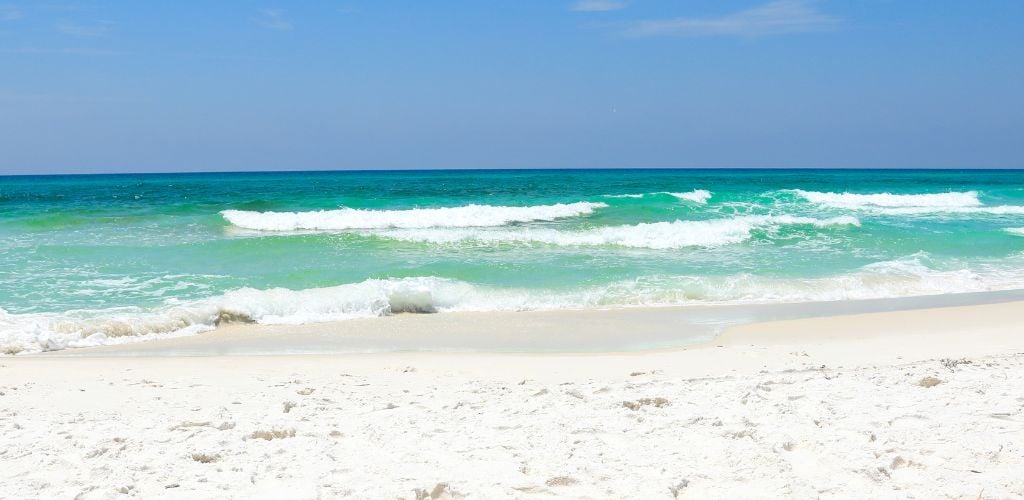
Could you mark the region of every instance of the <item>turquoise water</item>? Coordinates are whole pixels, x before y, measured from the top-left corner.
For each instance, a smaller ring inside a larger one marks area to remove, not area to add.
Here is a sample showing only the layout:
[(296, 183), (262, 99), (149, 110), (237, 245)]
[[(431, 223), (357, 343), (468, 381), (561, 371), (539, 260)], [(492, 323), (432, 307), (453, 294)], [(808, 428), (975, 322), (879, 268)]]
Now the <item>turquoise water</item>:
[(0, 177), (0, 352), (34, 351), (202, 332), (226, 320), (268, 323), (300, 323), (409, 312), (516, 310), (682, 304), (786, 302), (906, 296), (1024, 288), (1024, 171), (560, 170), (556, 171), (439, 171)]

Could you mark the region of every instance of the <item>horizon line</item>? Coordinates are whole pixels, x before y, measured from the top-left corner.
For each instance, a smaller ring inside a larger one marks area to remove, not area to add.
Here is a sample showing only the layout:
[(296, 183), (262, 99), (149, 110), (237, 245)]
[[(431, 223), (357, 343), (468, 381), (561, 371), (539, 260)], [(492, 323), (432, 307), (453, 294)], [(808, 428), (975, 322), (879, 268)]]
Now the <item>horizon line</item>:
[(0, 173), (0, 178), (15, 177), (99, 176), (136, 175), (180, 175), (255, 174), (311, 173), (365, 173), (404, 172), (457, 172), (508, 171), (648, 171), (653, 170), (676, 171), (731, 171), (777, 171), (792, 170), (797, 171), (820, 170), (853, 171), (1023, 171), (1024, 166), (1010, 167), (869, 167), (817, 167), (795, 166), (780, 167), (766, 166), (749, 166), (747, 167), (477, 167), (461, 168), (457, 167), (395, 168), (318, 169), (304, 169), (286, 170), (282, 169), (250, 170), (192, 170), (170, 171), (118, 171), (79, 173), (60, 172), (44, 173)]

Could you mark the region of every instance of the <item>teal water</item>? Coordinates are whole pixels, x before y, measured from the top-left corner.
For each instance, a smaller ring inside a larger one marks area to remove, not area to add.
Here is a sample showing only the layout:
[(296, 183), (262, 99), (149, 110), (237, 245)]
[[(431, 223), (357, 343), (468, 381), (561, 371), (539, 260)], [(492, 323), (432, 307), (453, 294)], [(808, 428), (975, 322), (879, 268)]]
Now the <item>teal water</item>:
[(555, 171), (437, 171), (0, 177), (0, 352), (33, 351), (198, 333), (226, 320), (297, 324), (405, 312), (516, 310), (683, 304), (787, 302), (907, 296), (1022, 288), (1024, 284), (1024, 171), (559, 170)]

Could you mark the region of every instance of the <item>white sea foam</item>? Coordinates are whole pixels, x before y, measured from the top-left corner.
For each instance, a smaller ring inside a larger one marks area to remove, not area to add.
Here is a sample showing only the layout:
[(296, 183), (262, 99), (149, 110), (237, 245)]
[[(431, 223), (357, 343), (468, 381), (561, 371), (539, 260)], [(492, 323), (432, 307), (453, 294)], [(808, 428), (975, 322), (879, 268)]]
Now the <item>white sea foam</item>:
[(689, 201), (700, 204), (706, 204), (708, 200), (712, 197), (712, 192), (705, 190), (699, 189), (688, 192), (666, 192), (664, 193), (682, 200)]
[(999, 215), (1024, 215), (1024, 206), (1010, 205), (984, 206), (979, 199), (977, 191), (918, 194), (893, 194), (887, 193), (863, 194), (803, 191), (802, 190), (789, 191), (810, 202), (833, 208), (864, 211), (887, 215), (961, 215), (976, 214)]
[(708, 200), (712, 197), (712, 193), (708, 190), (699, 189), (687, 192), (667, 192), (667, 191), (647, 193), (620, 194), (610, 195), (603, 195), (608, 198), (632, 198), (636, 199), (651, 195), (668, 195), (678, 199), (693, 202), (699, 204), (706, 204)]
[(406, 210), (376, 210), (345, 208), (302, 212), (264, 212), (229, 210), (221, 212), (222, 216), (233, 225), (245, 229), (264, 231), (331, 230), (446, 227), (490, 227), (523, 222), (546, 221), (592, 214), (597, 209), (607, 207), (605, 203), (595, 202), (575, 202), (577, 203), (530, 206), (510, 206), (468, 205), (456, 207), (410, 209)]
[(975, 214), (998, 215), (1024, 215), (1024, 206), (1016, 205), (1000, 205), (996, 206), (958, 207), (906, 207), (884, 208), (878, 210), (878, 212), (887, 215), (926, 215), (931, 214), (944, 215), (964, 215)]
[(1019, 236), (1024, 236), (1024, 227), (1016, 227), (1014, 228), (1005, 228), (1004, 231), (1011, 234)]
[(808, 225), (819, 227), (842, 225), (859, 225), (859, 219), (849, 216), (822, 219), (783, 215), (779, 216), (746, 216), (713, 220), (663, 222), (603, 227), (581, 230), (566, 230), (546, 228), (502, 228), (498, 229), (480, 228), (392, 230), (370, 232), (365, 234), (403, 241), (445, 244), (464, 242), (534, 244), (543, 244), (561, 246), (616, 246), (634, 248), (663, 249), (675, 249), (689, 247), (715, 247), (743, 242), (750, 238), (754, 229), (792, 225)]
[(218, 324), (232, 321), (268, 324), (298, 324), (380, 316), (401, 312), (504, 311), (651, 305), (795, 302), (876, 298), (1013, 289), (1024, 286), (1024, 268), (1018, 265), (937, 270), (927, 265), (927, 255), (915, 255), (904, 259), (874, 263), (853, 272), (823, 278), (785, 279), (743, 274), (724, 276), (652, 276), (566, 291), (484, 287), (449, 279), (426, 277), (378, 280), (305, 290), (243, 288), (203, 300), (188, 302), (168, 301), (164, 306), (150, 310), (129, 308), (47, 314), (12, 314), (0, 308), (0, 355), (129, 342), (172, 336), (191, 335), (214, 329)]
[(925, 194), (894, 194), (888, 193), (866, 194), (804, 191), (799, 189), (790, 191), (807, 201), (836, 208), (853, 209), (894, 208), (937, 209), (952, 209), (981, 206), (977, 191), (937, 193)]
[(169, 300), (164, 306), (150, 310), (123, 308), (92, 311), (71, 311), (60, 314), (11, 314), (0, 308), (0, 352), (40, 351), (118, 343), (171, 335), (188, 335), (210, 330), (224, 322), (236, 321), (269, 324), (297, 324), (379, 316), (399, 312), (433, 312), (463, 301), (463, 296), (474, 287), (464, 283), (436, 278), (408, 278), (388, 280), (372, 280), (332, 287), (298, 290), (278, 288), (262, 290), (243, 288), (203, 300), (188, 302)]

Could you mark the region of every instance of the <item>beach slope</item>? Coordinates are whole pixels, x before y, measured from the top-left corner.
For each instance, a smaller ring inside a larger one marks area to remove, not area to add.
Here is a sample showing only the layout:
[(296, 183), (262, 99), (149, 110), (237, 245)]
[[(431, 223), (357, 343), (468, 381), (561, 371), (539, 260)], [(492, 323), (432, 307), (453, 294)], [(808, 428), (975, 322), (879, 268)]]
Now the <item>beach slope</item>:
[(392, 353), (309, 356), (142, 356), (96, 357), (20, 356), (0, 359), (0, 497), (155, 498), (352, 497), (363, 498), (489, 498), (542, 496), (643, 498), (772, 497), (936, 497), (1003, 498), (1024, 496), (1024, 333), (1019, 325), (1020, 302), (782, 321), (739, 326), (700, 347), (630, 353), (574, 354)]

